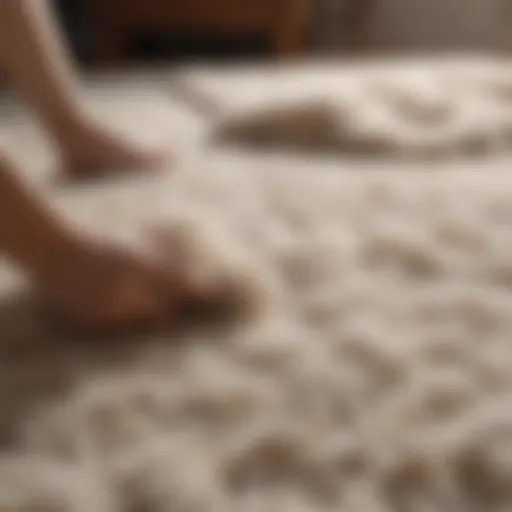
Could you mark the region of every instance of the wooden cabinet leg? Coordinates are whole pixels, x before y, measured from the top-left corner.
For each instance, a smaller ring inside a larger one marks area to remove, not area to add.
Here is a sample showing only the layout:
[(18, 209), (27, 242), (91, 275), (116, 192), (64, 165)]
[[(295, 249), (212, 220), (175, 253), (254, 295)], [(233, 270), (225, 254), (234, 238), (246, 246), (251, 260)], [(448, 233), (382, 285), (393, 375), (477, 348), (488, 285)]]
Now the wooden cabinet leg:
[(313, 11), (314, 0), (289, 0), (283, 4), (282, 16), (280, 16), (274, 35), (274, 47), (278, 56), (292, 56), (300, 54), (304, 50), (307, 43), (307, 36), (310, 28)]

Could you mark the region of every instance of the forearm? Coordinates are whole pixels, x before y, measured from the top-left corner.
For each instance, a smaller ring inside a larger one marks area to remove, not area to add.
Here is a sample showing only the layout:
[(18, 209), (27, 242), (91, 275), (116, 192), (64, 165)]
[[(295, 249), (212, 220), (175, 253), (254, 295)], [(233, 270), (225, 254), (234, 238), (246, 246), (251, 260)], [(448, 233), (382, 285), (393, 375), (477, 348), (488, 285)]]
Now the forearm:
[(29, 102), (46, 126), (53, 132), (65, 131), (80, 107), (79, 100), (78, 82), (65, 45), (62, 42), (59, 30), (48, 0), (0, 0), (0, 60), (9, 78), (15, 86)]
[(62, 255), (70, 251), (73, 246), (73, 234), (66, 224), (36, 192), (32, 190), (18, 178), (18, 171), (15, 163), (5, 156), (0, 156), (0, 251), (19, 264), (28, 272), (32, 274), (46, 273), (52, 270), (58, 260), (62, 260)]

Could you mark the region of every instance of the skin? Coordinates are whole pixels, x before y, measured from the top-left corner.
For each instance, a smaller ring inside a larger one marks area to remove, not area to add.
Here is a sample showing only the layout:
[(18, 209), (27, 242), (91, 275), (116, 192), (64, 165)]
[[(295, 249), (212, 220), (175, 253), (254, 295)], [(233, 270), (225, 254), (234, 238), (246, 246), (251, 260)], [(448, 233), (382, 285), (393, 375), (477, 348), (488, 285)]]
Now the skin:
[[(33, 190), (18, 177), (23, 174), (8, 154), (0, 152), (0, 247), (6, 255), (19, 265), (59, 311), (82, 326), (101, 328), (157, 320), (169, 313), (169, 306), (187, 296), (201, 295), (205, 288), (176, 269), (169, 268), (158, 250), (158, 244), (142, 243), (137, 247), (119, 247), (113, 240), (88, 238), (56, 212)], [(162, 164), (164, 156), (124, 138), (92, 117), (84, 107), (76, 71), (63, 43), (48, 3), (44, 0), (1, 0), (0, 5), (0, 62), (13, 85), (19, 90), (38, 117), (59, 152), (65, 173), (74, 178), (81, 178), (106, 168), (147, 170), (156, 168)]]

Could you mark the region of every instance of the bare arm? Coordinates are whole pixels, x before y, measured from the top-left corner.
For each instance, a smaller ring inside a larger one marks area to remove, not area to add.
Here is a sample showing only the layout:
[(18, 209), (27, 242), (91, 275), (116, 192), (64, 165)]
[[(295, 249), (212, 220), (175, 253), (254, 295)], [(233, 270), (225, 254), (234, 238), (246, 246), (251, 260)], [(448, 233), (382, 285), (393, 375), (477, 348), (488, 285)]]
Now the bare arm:
[(80, 105), (79, 83), (71, 58), (63, 41), (48, 0), (0, 0), (0, 61), (8, 76), (15, 86), (29, 102), (45, 125), (57, 137), (74, 121), (74, 117), (79, 115)]
[(73, 237), (70, 231), (60, 217), (27, 185), (18, 178), (19, 173), (15, 163), (4, 155), (0, 155), (0, 250), (18, 263), (28, 272), (33, 274), (48, 273), (55, 262), (61, 260), (61, 255), (71, 251), (73, 244)]

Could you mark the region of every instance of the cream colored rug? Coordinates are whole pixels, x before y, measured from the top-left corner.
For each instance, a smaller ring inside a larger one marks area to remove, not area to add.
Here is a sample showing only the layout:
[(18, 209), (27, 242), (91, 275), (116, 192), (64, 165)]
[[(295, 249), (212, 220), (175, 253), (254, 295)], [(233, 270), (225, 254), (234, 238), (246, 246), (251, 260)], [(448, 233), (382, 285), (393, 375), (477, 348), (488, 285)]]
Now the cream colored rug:
[(480, 156), (512, 149), (512, 69), (508, 60), (485, 58), (464, 58), (448, 56), (436, 59), (426, 58), (411, 61), (403, 59), (368, 61), (363, 64), (299, 65), (233, 73), (218, 71), (190, 70), (184, 80), (183, 89), (199, 107), (208, 106), (214, 121), (213, 139), (218, 142), (242, 145), (259, 150), (284, 149), (372, 158), (442, 160), (459, 156)]
[(0, 137), (24, 160), (34, 182), (75, 220), (130, 235), (143, 222), (172, 220), (183, 213), (201, 225), (204, 219), (232, 235), (257, 263), (253, 271), (268, 292), (265, 315), (255, 324), (220, 330), (197, 323), (182, 330), (135, 335), (127, 339), (86, 339), (53, 330), (26, 301), (13, 296), (18, 285), (7, 266), (1, 276), (5, 291), (0, 320), (0, 434), (5, 453), (0, 464), (0, 511), (158, 512), (335, 511), (350, 512), (503, 511), (512, 508), (512, 186), (509, 159), (439, 165), (384, 165), (338, 160), (308, 161), (294, 156), (248, 155), (203, 147), (206, 126), (177, 100), (168, 99), (168, 82), (138, 79), (94, 82), (90, 100), (123, 127), (176, 146), (180, 160), (173, 173), (146, 179), (130, 179), (73, 190), (54, 186), (45, 171), (49, 153), (28, 118), (16, 107), (2, 106)]

